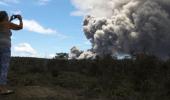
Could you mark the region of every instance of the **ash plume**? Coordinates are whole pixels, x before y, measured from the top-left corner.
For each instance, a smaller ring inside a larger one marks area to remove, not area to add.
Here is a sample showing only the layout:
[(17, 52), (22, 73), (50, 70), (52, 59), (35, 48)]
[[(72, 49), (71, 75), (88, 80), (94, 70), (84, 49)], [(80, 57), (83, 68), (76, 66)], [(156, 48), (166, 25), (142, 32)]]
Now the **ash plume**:
[(86, 59), (95, 59), (96, 55), (96, 54), (91, 51), (92, 50), (84, 51), (84, 52), (79, 49), (78, 48), (74, 46), (74, 47), (71, 48), (69, 55), (69, 59), (79, 59), (77, 60)]
[(92, 49), (96, 54), (101, 56), (106, 55), (112, 55), (118, 53), (125, 53), (129, 54), (136, 53), (145, 53), (154, 55), (158, 57), (164, 58), (168, 58), (170, 55), (170, 0), (87, 0), (79, 2), (83, 0), (72, 0), (74, 5), (80, 5), (75, 7), (79, 8), (77, 12), (80, 12), (89, 15), (85, 17), (83, 24), (83, 29), (86, 36), (92, 44)]
[(71, 48), (69, 55), (69, 59), (77, 59), (81, 54), (82, 53), (84, 52), (78, 49), (78, 48), (74, 46), (74, 47)]

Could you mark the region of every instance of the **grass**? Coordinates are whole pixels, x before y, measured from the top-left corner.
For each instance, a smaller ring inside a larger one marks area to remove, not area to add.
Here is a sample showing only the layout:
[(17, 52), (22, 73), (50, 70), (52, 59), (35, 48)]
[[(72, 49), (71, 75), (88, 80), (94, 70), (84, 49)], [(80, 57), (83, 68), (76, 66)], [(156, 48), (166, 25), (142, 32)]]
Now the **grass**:
[(170, 96), (170, 60), (166, 61), (162, 61), (152, 56), (147, 56), (142, 58), (138, 58), (135, 60), (117, 60), (105, 58), (106, 59), (86, 60), (69, 60), (69, 61), (62, 59), (63, 60), (57, 59), (53, 59), (51, 60), (47, 59), (25, 58), (12, 58), (9, 75), (9, 85), (16, 90), (15, 94), (7, 96), (0, 96), (4, 100), (169, 100)]

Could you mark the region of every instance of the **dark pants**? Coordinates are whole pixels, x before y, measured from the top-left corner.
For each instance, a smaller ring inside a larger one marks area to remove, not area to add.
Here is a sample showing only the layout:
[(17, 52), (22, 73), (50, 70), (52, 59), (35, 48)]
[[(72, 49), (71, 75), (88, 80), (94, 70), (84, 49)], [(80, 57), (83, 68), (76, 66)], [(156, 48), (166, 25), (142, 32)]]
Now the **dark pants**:
[(7, 78), (9, 66), (11, 55), (11, 48), (10, 47), (6, 47), (4, 48), (0, 48), (0, 85), (6, 85), (7, 83)]

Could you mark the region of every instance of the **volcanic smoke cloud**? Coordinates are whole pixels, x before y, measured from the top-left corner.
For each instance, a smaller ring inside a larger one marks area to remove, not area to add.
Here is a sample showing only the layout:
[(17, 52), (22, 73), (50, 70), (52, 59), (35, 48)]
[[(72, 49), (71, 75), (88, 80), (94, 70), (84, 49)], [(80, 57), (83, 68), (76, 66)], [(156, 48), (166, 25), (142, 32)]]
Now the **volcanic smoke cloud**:
[(91, 51), (92, 50), (84, 51), (84, 52), (80, 50), (76, 47), (72, 47), (70, 51), (69, 58), (70, 59), (80, 59), (78, 60), (85, 59), (95, 59), (96, 58), (96, 54)]
[(83, 0), (73, 0), (73, 3), (78, 9), (77, 13), (89, 15), (84, 18), (83, 29), (85, 34), (92, 44), (92, 51), (101, 56), (106, 55), (113, 55), (119, 53), (131, 54), (134, 53), (145, 53), (155, 55), (162, 58), (166, 58), (170, 56), (170, 0)]

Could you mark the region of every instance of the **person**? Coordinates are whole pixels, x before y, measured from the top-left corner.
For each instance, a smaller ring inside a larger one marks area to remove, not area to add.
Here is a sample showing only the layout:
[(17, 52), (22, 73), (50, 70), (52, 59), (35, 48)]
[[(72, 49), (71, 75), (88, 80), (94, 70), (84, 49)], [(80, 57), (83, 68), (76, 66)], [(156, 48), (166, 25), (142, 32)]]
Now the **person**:
[[(14, 92), (14, 91), (8, 89), (7, 86), (7, 78), (9, 67), (11, 55), (11, 38), (12, 34), (11, 30), (21, 30), (23, 28), (23, 24), (21, 15), (14, 15), (9, 18), (9, 17), (6, 11), (0, 11), (0, 94), (10, 94)], [(16, 24), (12, 23), (13, 18), (14, 19), (18, 19), (19, 20), (19, 24)]]

